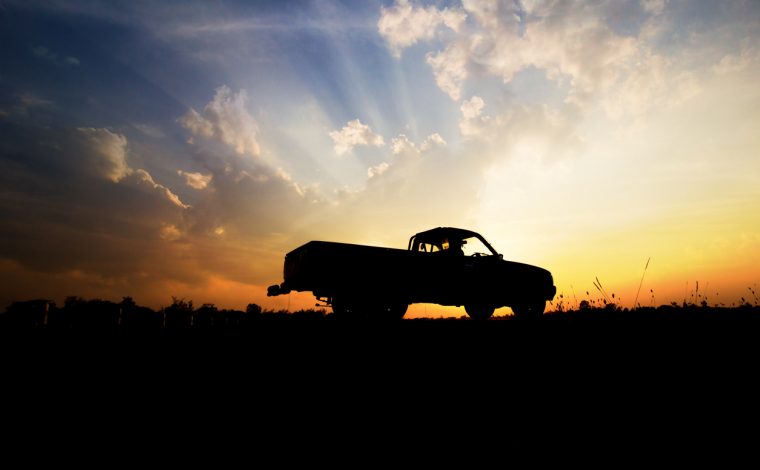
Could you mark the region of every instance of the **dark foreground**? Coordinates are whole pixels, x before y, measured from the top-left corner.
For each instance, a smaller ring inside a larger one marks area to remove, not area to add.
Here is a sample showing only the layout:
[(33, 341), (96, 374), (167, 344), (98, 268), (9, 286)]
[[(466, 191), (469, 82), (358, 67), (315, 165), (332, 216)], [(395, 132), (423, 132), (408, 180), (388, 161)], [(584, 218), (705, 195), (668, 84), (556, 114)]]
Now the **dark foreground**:
[[(194, 308), (192, 303), (174, 299), (173, 304), (158, 311), (136, 305), (129, 297), (120, 303), (69, 298), (63, 307), (41, 300), (12, 303), (0, 317), (0, 333), (6, 342), (22, 338), (62, 340), (69, 338), (113, 344), (112, 340), (148, 339), (159, 345), (175, 340), (183, 343), (198, 338), (209, 339), (223, 347), (257, 348), (265, 356), (277, 351), (285, 355), (308, 349), (309, 355), (298, 357), (303, 362), (333, 354), (337, 357), (350, 357), (347, 351), (414, 360), (419, 357), (415, 352), (438, 353), (456, 360), (470, 360), (474, 365), (494, 360), (514, 368), (522, 361), (543, 358), (556, 365), (569, 355), (586, 354), (591, 361), (603, 360), (608, 352), (617, 352), (625, 356), (644, 358), (666, 350), (688, 352), (693, 356), (725, 356), (730, 350), (740, 354), (760, 354), (760, 306), (747, 304), (730, 308), (687, 305), (623, 310), (612, 307), (548, 313), (537, 319), (520, 319), (510, 316), (478, 321), (468, 318), (384, 320), (338, 318), (323, 310), (284, 312), (263, 311), (258, 305), (250, 304), (245, 311), (221, 310), (209, 304)], [(71, 341), (71, 346), (76, 347), (82, 341)]]
[(119, 303), (100, 300), (88, 300), (70, 297), (61, 308), (46, 299), (15, 302), (7, 306), (4, 313), (0, 315), (0, 328), (7, 330), (88, 331), (140, 331), (149, 332), (227, 330), (249, 331), (264, 328), (297, 328), (304, 324), (317, 329), (322, 324), (336, 328), (346, 325), (381, 325), (404, 329), (429, 328), (448, 328), (441, 325), (456, 325), (457, 329), (469, 330), (484, 329), (510, 329), (532, 327), (552, 328), (566, 326), (642, 327), (659, 326), (664, 328), (706, 325), (747, 326), (760, 324), (760, 306), (747, 303), (738, 307), (717, 307), (690, 305), (663, 305), (657, 308), (645, 307), (632, 310), (616, 308), (613, 304), (603, 308), (589, 308), (559, 312), (548, 312), (538, 319), (521, 319), (511, 316), (496, 317), (485, 321), (473, 320), (464, 315), (459, 318), (422, 318), (398, 320), (371, 320), (357, 315), (356, 319), (342, 317), (337, 319), (329, 310), (313, 309), (293, 312), (264, 310), (256, 304), (249, 304), (245, 311), (220, 309), (211, 304), (194, 307), (192, 301), (176, 300), (169, 306), (156, 310), (138, 305), (128, 297)]
[[(479, 321), (465, 319), (407, 320), (392, 322), (340, 321), (321, 311), (287, 313), (265, 312), (251, 305), (244, 313), (178, 303), (159, 312), (128, 304), (72, 301), (58, 310), (43, 302), (18, 303), (0, 318), (0, 332), (6, 409), (17, 410), (21, 441), (39, 443), (40, 436), (72, 435), (68, 423), (85, 421), (94, 436), (102, 429), (135, 429), (142, 442), (164, 442), (170, 434), (192, 444), (218, 441), (223, 448), (249, 449), (264, 436), (282, 444), (301, 437), (323, 450), (353, 448), (372, 460), (388, 455), (388, 449), (429, 449), (435, 453), (477, 448), (477, 453), (466, 452), (468, 461), (478, 456), (500, 459), (527, 454), (533, 462), (570, 455), (614, 465), (639, 460), (680, 463), (692, 458), (718, 457), (712, 463), (725, 466), (741, 455), (756, 455), (760, 394), (756, 378), (760, 344), (760, 308), (669, 307), (628, 311), (601, 309), (548, 314), (535, 322), (508, 318)], [(194, 449), (183, 449), (181, 455), (195, 455)], [(287, 452), (301, 451), (300, 443)]]

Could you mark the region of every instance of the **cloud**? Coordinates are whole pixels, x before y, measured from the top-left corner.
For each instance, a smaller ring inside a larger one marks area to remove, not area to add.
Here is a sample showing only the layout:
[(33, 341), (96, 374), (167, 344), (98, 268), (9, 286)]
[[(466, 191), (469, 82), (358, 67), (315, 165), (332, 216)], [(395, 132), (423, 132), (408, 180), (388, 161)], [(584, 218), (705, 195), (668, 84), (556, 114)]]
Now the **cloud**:
[(447, 145), (447, 142), (437, 133), (433, 133), (426, 138), (420, 146), (420, 150), (424, 152), (434, 147), (442, 147)]
[(188, 209), (190, 206), (182, 202), (178, 196), (165, 186), (156, 183), (148, 172), (142, 169), (138, 169), (132, 172), (126, 181), (133, 182), (138, 187), (143, 188), (149, 191), (155, 191), (173, 204), (183, 209)]
[(662, 109), (679, 104), (699, 93), (700, 86), (694, 74), (687, 71), (674, 73), (671, 63), (662, 56), (649, 54), (641, 57), (640, 62), (633, 66), (625, 78), (620, 81), (616, 88), (616, 93), (612, 93), (601, 98), (601, 103), (610, 118), (619, 119), (626, 116), (635, 117), (644, 114), (650, 109)]
[(157, 193), (176, 206), (185, 209), (191, 207), (182, 202), (179, 197), (166, 187), (155, 182), (152, 177), (145, 169), (131, 169), (127, 162), (127, 151), (128, 141), (124, 135), (116, 133), (104, 128), (78, 128), (79, 135), (84, 138), (85, 150), (82, 156), (88, 161), (87, 169), (95, 175), (116, 183), (128, 184), (141, 189)]
[(545, 71), (547, 78), (558, 83), (569, 80), (571, 96), (577, 101), (586, 102), (586, 97), (611, 88), (630, 63), (635, 62), (637, 51), (635, 38), (618, 35), (605, 23), (603, 10), (564, 2), (558, 3), (538, 1), (528, 4), (522, 13), (528, 20), (521, 21), (517, 10), (492, 12), (483, 8), (483, 2), (472, 1), (465, 4), (465, 9), (472, 13), (478, 27), (475, 33), (460, 37), (458, 41), (463, 42), (470, 51), (469, 60), (488, 73), (501, 77), (505, 83), (511, 82), (516, 73), (529, 67), (534, 67)]
[(467, 137), (476, 136), (481, 133), (490, 118), (481, 116), (483, 107), (485, 106), (484, 100), (478, 96), (474, 96), (470, 99), (463, 102), (460, 108), (462, 115), (459, 126), (462, 136)]
[(178, 240), (182, 237), (182, 233), (180, 229), (176, 225), (170, 224), (166, 224), (160, 229), (159, 234), (160, 238), (166, 241), (172, 242)]
[(426, 60), (433, 70), (434, 77), (439, 88), (449, 95), (452, 100), (457, 101), (460, 97), (460, 89), (468, 74), (466, 69), (467, 59), (467, 52), (460, 44), (453, 44), (448, 47), (442, 52), (435, 54), (427, 54)]
[(126, 160), (127, 144), (127, 138), (121, 134), (117, 134), (107, 129), (101, 128), (79, 128), (77, 129), (84, 138), (89, 147), (94, 158), (91, 158), (92, 168), (98, 175), (117, 183), (132, 172), (128, 165)]
[(56, 65), (63, 66), (77, 66), (81, 64), (78, 58), (71, 56), (66, 56), (62, 59), (59, 59), (59, 55), (44, 46), (36, 46), (32, 49), (32, 53), (37, 57), (41, 58), (50, 62)]
[[(6, 136), (3, 143), (22, 150), (19, 156), (0, 151), (0, 185), (13, 196), (14, 205), (0, 204), (0, 219), (6, 221), (0, 252), (0, 259), (12, 260), (20, 269), (29, 270), (41, 282), (71, 273), (86, 273), (86, 279), (68, 283), (64, 292), (44, 293), (49, 288), (59, 289), (53, 284), (40, 284), (40, 295), (86, 295), (92, 285), (97, 297), (128, 295), (148, 291), (156, 279), (191, 279), (198, 274), (188, 263), (180, 245), (169, 250), (165, 245), (167, 240), (177, 238), (186, 228), (185, 217), (190, 208), (165, 186), (159, 183), (145, 170), (130, 168), (130, 144), (125, 136), (113, 130), (101, 128), (60, 129), (23, 123)], [(144, 160), (159, 161), (162, 155), (151, 155)]]
[(464, 101), (460, 109), (464, 118), (467, 119), (472, 119), (478, 117), (481, 113), (485, 103), (483, 99), (477, 96), (474, 96), (469, 100)]
[(152, 138), (158, 139), (167, 137), (158, 126), (155, 126), (143, 123), (137, 123), (132, 125), (138, 130), (144, 134)]
[(23, 93), (19, 96), (19, 100), (23, 108), (31, 108), (44, 107), (52, 105), (53, 103), (52, 101), (42, 98), (34, 94), (30, 93)]
[[(533, 69), (539, 70), (559, 90), (566, 105), (571, 105), (573, 111), (591, 111), (598, 103), (613, 118), (643, 114), (665, 103), (679, 103), (695, 95), (700, 88), (695, 76), (654, 50), (656, 42), (669, 28), (661, 27), (667, 0), (642, 0), (641, 9), (647, 14), (637, 34), (621, 34), (610, 19), (619, 14), (616, 5), (605, 2), (590, 4), (585, 2), (542, 0), (519, 2), (500, 2), (489, 0), (463, 0), (461, 9), (440, 10), (433, 6), (419, 6), (402, 0), (387, 8), (381, 8), (379, 32), (397, 57), (402, 49), (422, 40), (438, 39), (437, 47), (426, 54), (426, 63), (430, 66), (436, 85), (454, 101), (461, 100), (463, 87), (471, 77), (499, 77), (505, 85), (511, 84), (519, 73)], [(741, 62), (728, 57), (718, 70), (728, 69)], [(446, 35), (436, 35), (443, 25), (450, 25)], [(465, 123), (465, 135), (473, 135), (474, 128)], [(667, 97), (671, 90), (678, 90), (677, 97)], [(458, 20), (445, 22), (445, 14)]]
[(426, 138), (419, 147), (405, 135), (401, 134), (391, 140), (392, 155), (394, 158), (394, 163), (384, 162), (369, 168), (367, 173), (369, 179), (375, 178), (385, 173), (392, 167), (398, 169), (399, 166), (404, 166), (409, 162), (417, 159), (424, 153), (436, 147), (443, 147), (447, 145), (446, 141), (437, 133), (433, 133)]
[(395, 4), (389, 8), (381, 7), (381, 15), (377, 24), (379, 33), (386, 40), (394, 57), (400, 57), (402, 50), (414, 44), (420, 40), (431, 40), (435, 35), (437, 30), (443, 25), (454, 31), (458, 31), (466, 18), (466, 14), (460, 9), (446, 9), (440, 10), (433, 6), (423, 7), (414, 7), (406, 0), (397, 0)]
[(393, 155), (410, 154), (419, 154), (419, 150), (417, 149), (415, 144), (408, 139), (404, 134), (401, 134), (397, 137), (392, 139), (391, 143), (392, 153)]
[(397, 156), (402, 155), (417, 156), (435, 147), (442, 147), (447, 145), (446, 141), (437, 133), (434, 133), (425, 138), (419, 148), (414, 142), (410, 141), (406, 135), (400, 134), (391, 140), (392, 155)]
[(481, 164), (488, 164), (495, 159), (502, 159), (513, 154), (519, 147), (521, 154), (528, 154), (532, 157), (549, 161), (573, 154), (581, 147), (582, 141), (577, 132), (574, 117), (576, 112), (571, 106), (558, 110), (545, 105), (525, 105), (513, 106), (496, 115), (483, 115), (484, 100), (477, 95), (463, 103), (461, 107), (462, 117), (459, 124), (461, 135), (477, 141), (480, 145), (477, 158)]
[(257, 139), (258, 129), (257, 122), (248, 111), (247, 106), (248, 98), (245, 89), (233, 94), (228, 86), (220, 86), (216, 91), (213, 100), (206, 105), (201, 114), (192, 108), (178, 119), (179, 123), (195, 135), (222, 142), (234, 149), (237, 154), (242, 155), (246, 154), (254, 157), (260, 155), (260, 147)]
[(206, 189), (211, 181), (213, 176), (212, 174), (206, 175), (197, 172), (193, 173), (189, 172), (185, 172), (181, 170), (178, 170), (178, 174), (185, 177), (185, 181), (187, 185), (194, 189), (201, 190)]
[(382, 136), (373, 132), (368, 125), (362, 124), (358, 118), (349, 122), (340, 130), (331, 131), (329, 135), (334, 142), (334, 147), (335, 151), (339, 156), (351, 151), (356, 146), (383, 146), (385, 142)]
[(645, 11), (654, 15), (660, 15), (664, 10), (667, 4), (667, 0), (640, 0), (641, 6)]
[(724, 54), (721, 58), (712, 68), (713, 72), (719, 75), (726, 75), (741, 72), (752, 66), (760, 64), (760, 49), (753, 47), (747, 38), (742, 43), (741, 51), (737, 54)]
[(387, 171), (390, 165), (386, 162), (383, 162), (375, 166), (369, 168), (367, 174), (370, 179), (375, 177), (381, 175)]
[(24, 92), (17, 95), (18, 104), (12, 106), (10, 110), (0, 112), (4, 116), (8, 116), (29, 117), (33, 112), (37, 112), (41, 115), (45, 115), (56, 104), (52, 101), (44, 98), (35, 93), (28, 92)]

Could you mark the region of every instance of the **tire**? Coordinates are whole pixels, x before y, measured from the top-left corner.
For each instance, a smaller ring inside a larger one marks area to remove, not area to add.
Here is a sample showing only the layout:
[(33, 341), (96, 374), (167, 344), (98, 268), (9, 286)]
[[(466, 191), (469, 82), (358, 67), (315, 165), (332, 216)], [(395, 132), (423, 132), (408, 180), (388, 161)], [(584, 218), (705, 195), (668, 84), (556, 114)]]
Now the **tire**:
[(404, 303), (374, 304), (363, 304), (359, 301), (347, 300), (339, 297), (332, 300), (332, 307), (335, 318), (354, 320), (362, 320), (366, 319), (373, 320), (401, 320), (404, 316), (408, 308), (408, 304)]
[(332, 307), (333, 313), (336, 319), (354, 319), (359, 316), (354, 302), (344, 301), (343, 298), (338, 297), (332, 299)]
[(474, 320), (486, 320), (490, 318), (493, 314), (495, 310), (494, 306), (483, 304), (470, 304), (465, 306), (465, 310), (468, 316)]
[(544, 313), (546, 302), (542, 300), (540, 301), (536, 301), (528, 302), (511, 306), (511, 308), (518, 319), (536, 319), (541, 318)]
[(408, 304), (402, 303), (391, 303), (393, 304), (385, 305), (369, 309), (373, 312), (373, 317), (383, 320), (402, 320), (408, 308)]

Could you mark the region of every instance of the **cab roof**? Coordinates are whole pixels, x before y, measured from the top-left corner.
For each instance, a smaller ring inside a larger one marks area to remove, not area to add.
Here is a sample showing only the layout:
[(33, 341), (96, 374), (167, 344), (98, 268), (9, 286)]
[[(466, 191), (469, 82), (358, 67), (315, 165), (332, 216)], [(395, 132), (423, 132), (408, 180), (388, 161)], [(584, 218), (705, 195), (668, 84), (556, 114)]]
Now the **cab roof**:
[(415, 244), (424, 243), (437, 244), (445, 239), (452, 240), (462, 240), (473, 237), (478, 239), (495, 255), (499, 254), (481, 235), (476, 232), (464, 229), (449, 227), (438, 227), (429, 230), (417, 233), (410, 238), (408, 249), (413, 250)]
[(469, 230), (451, 227), (438, 227), (415, 234), (412, 238), (419, 241), (432, 240), (440, 240), (444, 238), (459, 239), (464, 239), (474, 237), (483, 238), (477, 233)]

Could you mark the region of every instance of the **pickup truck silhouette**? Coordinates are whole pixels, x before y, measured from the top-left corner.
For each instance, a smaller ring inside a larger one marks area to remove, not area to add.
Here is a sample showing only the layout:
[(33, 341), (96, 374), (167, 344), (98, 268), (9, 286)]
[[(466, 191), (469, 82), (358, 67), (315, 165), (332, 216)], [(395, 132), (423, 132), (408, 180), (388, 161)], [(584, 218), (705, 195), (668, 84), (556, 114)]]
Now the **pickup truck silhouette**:
[(470, 317), (479, 320), (489, 319), (496, 308), (509, 306), (518, 318), (536, 318), (543, 314), (547, 300), (552, 300), (556, 292), (551, 273), (539, 267), (505, 260), (479, 233), (458, 228), (440, 227), (412, 235), (407, 250), (322, 241), (311, 241), (286, 254), (284, 265), (284, 283), (268, 287), (268, 296), (287, 294), (293, 291), (311, 291), (319, 301), (331, 306), (336, 317), (403, 318), (410, 303), (433, 303), (450, 306), (463, 306)]

